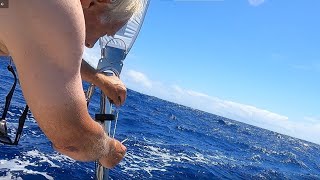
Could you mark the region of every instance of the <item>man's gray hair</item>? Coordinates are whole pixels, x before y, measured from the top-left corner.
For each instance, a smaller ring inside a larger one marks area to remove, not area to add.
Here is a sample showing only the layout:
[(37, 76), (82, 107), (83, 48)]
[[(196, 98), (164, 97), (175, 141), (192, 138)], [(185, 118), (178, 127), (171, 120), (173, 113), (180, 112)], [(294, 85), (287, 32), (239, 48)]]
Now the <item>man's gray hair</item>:
[(110, 2), (108, 6), (109, 15), (106, 20), (106, 21), (111, 22), (117, 21), (118, 22), (124, 21), (130, 19), (133, 15), (141, 13), (142, 10), (144, 5), (145, 0), (110, 0)]

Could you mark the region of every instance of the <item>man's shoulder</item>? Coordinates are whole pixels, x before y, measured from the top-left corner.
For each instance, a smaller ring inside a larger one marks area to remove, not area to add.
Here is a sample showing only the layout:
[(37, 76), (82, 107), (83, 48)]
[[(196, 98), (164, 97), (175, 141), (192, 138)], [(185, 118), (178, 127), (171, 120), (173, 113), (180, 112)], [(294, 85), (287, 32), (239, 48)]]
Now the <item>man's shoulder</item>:
[[(3, 41), (1, 49), (5, 53), (9, 52), (15, 62), (28, 63), (32, 61), (37, 64), (40, 61), (44, 61), (44, 60), (52, 65), (56, 65), (68, 69), (73, 68), (70, 66), (77, 66), (80, 62), (83, 50), (85, 33), (85, 25), (81, 6), (79, 0), (70, 0), (66, 1), (62, 0), (49, 0), (45, 1), (33, 0), (27, 1), (13, 1), (10, 5), (10, 13), (5, 17), (0, 17), (0, 22), (3, 20), (7, 22), (5, 27), (0, 27), (0, 39)], [(33, 10), (30, 6), (32, 7), (38, 10)], [(19, 12), (14, 12), (15, 9)]]

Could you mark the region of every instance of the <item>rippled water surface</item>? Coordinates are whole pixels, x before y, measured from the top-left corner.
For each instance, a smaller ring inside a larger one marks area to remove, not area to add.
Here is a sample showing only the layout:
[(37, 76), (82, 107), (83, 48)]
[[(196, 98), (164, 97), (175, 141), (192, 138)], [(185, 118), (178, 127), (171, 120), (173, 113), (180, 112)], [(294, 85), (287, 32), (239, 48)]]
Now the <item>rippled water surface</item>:
[[(121, 108), (116, 137), (120, 140), (130, 139), (125, 143), (128, 149), (127, 157), (111, 172), (111, 179), (320, 179), (320, 146), (315, 144), (290, 137), (221, 117), (148, 96), (129, 90), (126, 105)], [(94, 171), (94, 163), (79, 163), (56, 152), (52, 149), (50, 143), (40, 130), (30, 113), (24, 129), (24, 134), (18, 147), (0, 146), (0, 179), (93, 179)], [(11, 127), (16, 127), (18, 118), (22, 113), (24, 102), (20, 89), (15, 94), (8, 118)], [(5, 95), (9, 90), (12, 83), (12, 79), (5, 66), (4, 61), (0, 60), (1, 85), (0, 90), (0, 97), (1, 109), (3, 109)], [(99, 97), (95, 96), (90, 107), (91, 114), (97, 111)], [(11, 130), (12, 135), (15, 130)]]

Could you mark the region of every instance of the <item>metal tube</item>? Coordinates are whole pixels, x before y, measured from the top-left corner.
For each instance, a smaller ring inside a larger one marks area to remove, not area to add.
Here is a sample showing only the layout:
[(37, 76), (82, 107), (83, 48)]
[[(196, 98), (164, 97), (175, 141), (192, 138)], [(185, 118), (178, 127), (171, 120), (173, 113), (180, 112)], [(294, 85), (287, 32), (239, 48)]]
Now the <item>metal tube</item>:
[[(112, 112), (112, 106), (107, 97), (104, 95), (102, 91), (101, 90), (100, 105), (100, 113), (103, 114), (111, 114)], [(98, 162), (96, 162), (96, 179), (99, 180), (108, 180), (109, 178), (109, 169), (105, 168)], [(112, 122), (108, 121), (101, 124), (105, 131), (108, 136), (110, 136), (111, 128), (111, 123)]]
[(86, 97), (87, 105), (90, 101), (92, 96), (93, 96), (95, 88), (95, 85), (93, 84), (91, 84), (88, 89), (86, 93)]

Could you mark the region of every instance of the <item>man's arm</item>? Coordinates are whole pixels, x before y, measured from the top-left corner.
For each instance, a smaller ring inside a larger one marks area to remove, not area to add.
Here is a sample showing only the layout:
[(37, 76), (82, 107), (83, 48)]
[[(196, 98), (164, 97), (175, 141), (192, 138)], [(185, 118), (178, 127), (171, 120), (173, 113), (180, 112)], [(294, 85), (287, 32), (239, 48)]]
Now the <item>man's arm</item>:
[[(79, 0), (29, 0), (27, 1), (12, 1), (10, 5), (10, 13), (5, 17), (0, 17), (0, 21), (5, 19), (8, 24), (0, 30), (5, 32), (6, 36), (1, 36), (15, 62), (17, 69), (24, 96), (32, 112), (40, 127), (47, 136), (52, 142), (57, 150), (77, 160), (86, 161), (99, 160), (106, 163), (102, 165), (110, 167), (115, 165), (122, 159), (123, 154), (109, 152), (109, 147), (119, 146), (119, 141), (112, 141), (106, 135), (100, 125), (92, 120), (88, 113), (80, 76), (80, 67), (83, 50), (85, 33), (84, 20), (81, 7)], [(125, 148), (121, 147), (120, 151), (124, 152)], [(118, 161), (111, 161), (116, 157)]]
[(0, 56), (8, 56), (9, 54), (9, 53), (6, 47), (4, 46), (2, 41), (1, 40), (0, 38)]
[(97, 86), (103, 91), (106, 96), (110, 98), (115, 105), (119, 106), (121, 105), (125, 102), (127, 90), (125, 86), (119, 78), (114, 75), (112, 76), (108, 76), (102, 73), (97, 72), (96, 70), (89, 65), (86, 61), (82, 60), (81, 67), (81, 75), (82, 79), (86, 81), (96, 85)]
[(7, 54), (0, 50), (0, 56), (7, 56), (9, 54)]

